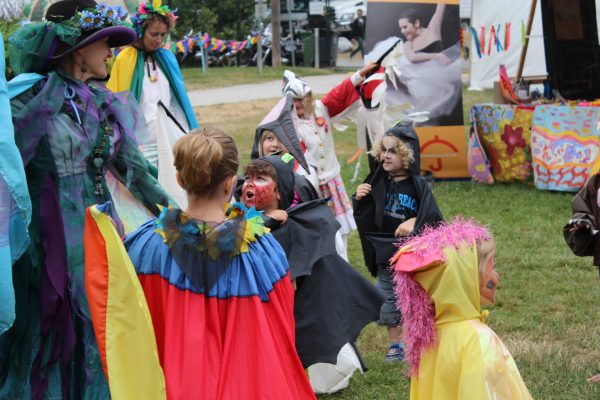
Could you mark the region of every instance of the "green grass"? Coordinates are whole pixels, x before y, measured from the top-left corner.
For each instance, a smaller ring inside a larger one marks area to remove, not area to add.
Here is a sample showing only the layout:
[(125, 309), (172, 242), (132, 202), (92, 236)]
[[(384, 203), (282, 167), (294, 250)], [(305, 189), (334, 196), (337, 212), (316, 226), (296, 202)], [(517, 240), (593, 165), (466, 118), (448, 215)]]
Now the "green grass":
[[(435, 182), (433, 192), (446, 219), (459, 215), (473, 218), (489, 226), (497, 241), (497, 268), (501, 276), (496, 305), (490, 307), (489, 326), (499, 335), (513, 355), (524, 380), (535, 399), (600, 399), (600, 384), (590, 384), (585, 381), (586, 376), (600, 372), (600, 310), (597, 304), (600, 292), (598, 274), (590, 258), (578, 258), (569, 251), (562, 237), (562, 227), (569, 217), (572, 194), (540, 191), (527, 184), (510, 184), (485, 186), (466, 181), (456, 182)], [(336, 394), (319, 396), (320, 400), (365, 399), (408, 399), (410, 383), (406, 377), (404, 365), (386, 364), (383, 359), (387, 346), (387, 336), (384, 329), (372, 324), (365, 328), (358, 342), (370, 370), (365, 374), (353, 377), (348, 388)], [(201, 115), (213, 117), (204, 125), (216, 125), (233, 134), (238, 142), (244, 163), (248, 160), (255, 127), (275, 103), (274, 99), (239, 104), (204, 107), (199, 110)], [(336, 152), (342, 166), (342, 175), (350, 194), (360, 182), (350, 183), (356, 165), (345, 163), (356, 151), (355, 130), (352, 126), (345, 133), (335, 132)], [(367, 277), (357, 233), (352, 233), (349, 242), (350, 263)], [(465, 92), (464, 97), (465, 115), (474, 102), (491, 101), (491, 92)], [(363, 158), (359, 181), (367, 175), (366, 162)]]
[(207, 68), (207, 73), (203, 74), (201, 68), (185, 68), (181, 70), (188, 90), (199, 90), (219, 87), (262, 82), (276, 80), (282, 80), (284, 69), (293, 69), (295, 73), (301, 76), (333, 74), (336, 71), (329, 69), (318, 69), (306, 67), (291, 67), (287, 66), (282, 68), (264, 67), (261, 75), (256, 67), (251, 67), (237, 68), (235, 67)]

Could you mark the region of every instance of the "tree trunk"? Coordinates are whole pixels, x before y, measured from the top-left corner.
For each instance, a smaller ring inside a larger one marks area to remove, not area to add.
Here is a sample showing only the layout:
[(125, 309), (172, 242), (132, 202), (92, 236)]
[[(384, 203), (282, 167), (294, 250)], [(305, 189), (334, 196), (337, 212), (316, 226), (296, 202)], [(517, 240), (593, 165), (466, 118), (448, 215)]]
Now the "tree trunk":
[(271, 0), (271, 6), (272, 16), (271, 20), (272, 30), (272, 47), (271, 51), (272, 61), (272, 67), (281, 67), (281, 51), (280, 38), (281, 34), (280, 11), (280, 0)]

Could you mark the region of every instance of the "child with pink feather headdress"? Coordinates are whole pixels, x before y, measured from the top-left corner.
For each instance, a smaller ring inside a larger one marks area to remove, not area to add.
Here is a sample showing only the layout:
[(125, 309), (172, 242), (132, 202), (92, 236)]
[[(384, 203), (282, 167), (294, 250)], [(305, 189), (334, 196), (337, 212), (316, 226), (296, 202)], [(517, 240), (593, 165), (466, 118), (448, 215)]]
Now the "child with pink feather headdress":
[(532, 399), (511, 355), (500, 339), (483, 321), (488, 312), (481, 313), (479, 305), (494, 303), (499, 276), (495, 269), (495, 247), (493, 238), (488, 230), (472, 222), (458, 218), (451, 223), (425, 229), (422, 234), (405, 241), (393, 259), (398, 306), (403, 316), (403, 332), (411, 385), (410, 400), (432, 399), (439, 400), (464, 399)]

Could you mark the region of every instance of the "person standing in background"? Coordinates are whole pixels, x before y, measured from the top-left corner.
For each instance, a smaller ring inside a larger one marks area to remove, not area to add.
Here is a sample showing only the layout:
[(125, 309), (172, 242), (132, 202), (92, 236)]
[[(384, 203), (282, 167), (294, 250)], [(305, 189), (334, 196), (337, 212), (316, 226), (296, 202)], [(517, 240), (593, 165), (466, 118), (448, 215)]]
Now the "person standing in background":
[(364, 58), (364, 43), (366, 28), (366, 16), (363, 15), (362, 9), (357, 9), (357, 16), (351, 24), (352, 36), (358, 43), (358, 47), (349, 54), (351, 59), (356, 53), (360, 51), (363, 58)]
[(148, 128), (148, 137), (139, 139), (144, 155), (154, 167), (158, 167), (157, 142), (157, 123), (158, 103), (160, 102), (169, 109), (185, 131), (199, 127), (184, 85), (183, 78), (176, 59), (171, 51), (163, 48), (165, 41), (177, 18), (167, 5), (161, 5), (161, 0), (150, 2), (142, 2), (138, 8), (138, 12), (130, 18), (137, 34), (137, 40), (131, 45), (119, 52), (112, 68), (107, 86), (112, 91), (118, 92), (130, 90), (141, 105)]

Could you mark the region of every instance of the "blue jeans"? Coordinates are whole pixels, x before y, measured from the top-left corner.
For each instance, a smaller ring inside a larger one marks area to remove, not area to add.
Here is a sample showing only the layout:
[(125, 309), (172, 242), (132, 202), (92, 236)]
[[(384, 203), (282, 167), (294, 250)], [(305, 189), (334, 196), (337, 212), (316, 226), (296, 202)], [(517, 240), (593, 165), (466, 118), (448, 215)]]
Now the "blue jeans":
[(379, 320), (376, 322), (380, 325), (391, 327), (397, 327), (402, 321), (400, 312), (398, 310), (396, 304), (397, 299), (395, 294), (392, 274), (387, 265), (378, 265), (376, 280), (375, 286), (384, 293), (386, 299), (381, 306)]

